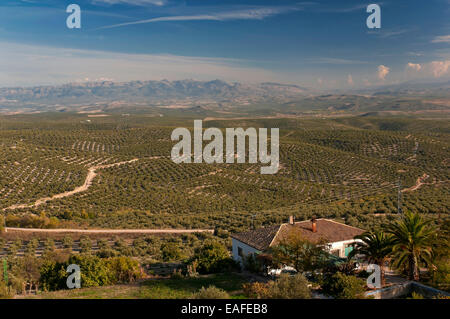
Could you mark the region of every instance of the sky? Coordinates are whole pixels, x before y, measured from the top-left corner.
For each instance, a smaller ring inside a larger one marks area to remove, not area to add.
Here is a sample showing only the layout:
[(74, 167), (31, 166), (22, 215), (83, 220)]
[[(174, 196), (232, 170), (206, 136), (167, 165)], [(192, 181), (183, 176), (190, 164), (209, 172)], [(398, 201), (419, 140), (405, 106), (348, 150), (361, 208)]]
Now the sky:
[[(368, 2), (357, 0), (336, 1), (238, 0), (223, 1), (207, 0), (0, 0), (0, 87), (48, 85), (88, 81), (175, 80), (186, 79), (235, 81), (253, 83), (268, 81), (293, 84), (320, 89), (349, 89), (401, 83), (407, 81), (430, 82), (450, 80), (450, 0), (393, 0)], [(381, 29), (368, 29), (366, 8), (372, 2), (381, 7)], [(65, 23), (69, 15), (66, 11), (68, 4), (77, 4), (81, 9), (81, 29), (69, 29)]]

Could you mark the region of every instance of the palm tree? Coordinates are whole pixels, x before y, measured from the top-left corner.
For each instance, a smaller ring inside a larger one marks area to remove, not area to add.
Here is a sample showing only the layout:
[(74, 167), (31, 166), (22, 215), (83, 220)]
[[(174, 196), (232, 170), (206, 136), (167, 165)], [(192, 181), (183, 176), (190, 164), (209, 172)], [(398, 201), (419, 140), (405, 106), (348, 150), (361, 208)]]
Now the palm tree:
[(388, 226), (388, 232), (393, 235), (393, 262), (394, 267), (408, 270), (408, 276), (409, 280), (419, 280), (419, 264), (431, 265), (431, 261), (433, 256), (433, 251), (432, 246), (435, 235), (435, 229), (429, 225), (430, 221), (425, 220), (420, 214), (416, 213), (407, 212), (402, 219)]
[(353, 250), (349, 253), (348, 258), (350, 259), (357, 255), (363, 255), (365, 260), (371, 263), (377, 264), (380, 268), (381, 272), (380, 276), (382, 286), (386, 285), (385, 284), (385, 273), (384, 266), (386, 261), (388, 257), (392, 251), (392, 237), (384, 233), (383, 231), (378, 230), (376, 231), (369, 231), (355, 237), (355, 239), (359, 239), (360, 241), (356, 243)]

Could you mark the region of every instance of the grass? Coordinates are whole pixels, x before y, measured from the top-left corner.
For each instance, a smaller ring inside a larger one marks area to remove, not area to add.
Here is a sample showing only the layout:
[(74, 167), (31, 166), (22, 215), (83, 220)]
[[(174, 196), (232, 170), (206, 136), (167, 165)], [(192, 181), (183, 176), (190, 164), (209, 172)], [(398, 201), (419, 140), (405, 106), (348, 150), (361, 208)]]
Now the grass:
[(246, 282), (245, 278), (238, 274), (233, 273), (231, 274), (219, 274), (205, 275), (195, 278), (171, 279), (152, 279), (144, 281), (140, 283), (100, 287), (83, 288), (79, 289), (50, 292), (43, 292), (36, 295), (28, 296), (25, 298), (38, 299), (184, 299), (188, 298), (195, 292), (203, 287), (207, 287), (213, 285), (226, 291), (234, 298), (242, 298), (241, 290), (242, 284)]

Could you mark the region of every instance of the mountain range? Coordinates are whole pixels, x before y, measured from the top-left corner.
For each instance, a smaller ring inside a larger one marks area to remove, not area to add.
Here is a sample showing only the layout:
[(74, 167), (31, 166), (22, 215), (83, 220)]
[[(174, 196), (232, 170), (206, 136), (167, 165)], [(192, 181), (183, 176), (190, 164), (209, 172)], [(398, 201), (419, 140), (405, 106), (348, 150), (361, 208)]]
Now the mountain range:
[(237, 83), (229, 83), (221, 80), (205, 81), (187, 80), (173, 81), (164, 80), (160, 81), (148, 81), (114, 82), (109, 81), (78, 83), (74, 83), (58, 86), (46, 86), (7, 88), (0, 88), (0, 103), (14, 102), (19, 103), (73, 104), (115, 101), (140, 102), (155, 102), (170, 99), (211, 99), (217, 101), (228, 99), (251, 97), (269, 98), (276, 97), (294, 97), (307, 95), (308, 89), (300, 86), (268, 82), (252, 85)]

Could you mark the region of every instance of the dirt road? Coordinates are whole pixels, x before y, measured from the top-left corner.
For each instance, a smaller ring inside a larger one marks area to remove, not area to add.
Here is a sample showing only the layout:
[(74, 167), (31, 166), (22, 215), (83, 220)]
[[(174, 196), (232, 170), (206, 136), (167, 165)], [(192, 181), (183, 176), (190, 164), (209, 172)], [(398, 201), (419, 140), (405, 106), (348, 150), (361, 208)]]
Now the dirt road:
[(157, 234), (166, 233), (170, 234), (185, 233), (189, 233), (208, 232), (212, 233), (215, 231), (212, 229), (49, 229), (27, 228), (22, 228), (6, 227), (6, 232), (10, 231), (19, 232), (24, 232), (57, 233), (87, 233), (96, 234), (100, 233), (115, 234)]
[(415, 185), (413, 186), (402, 190), (402, 192), (407, 192), (414, 191), (420, 188), (424, 183), (424, 182), (429, 176), (429, 175), (425, 173), (420, 177), (418, 177)]
[(30, 205), (26, 204), (16, 204), (3, 209), (4, 211), (10, 209), (30, 208), (39, 206), (49, 201), (66, 197), (74, 195), (78, 193), (86, 191), (92, 184), (92, 182), (97, 175), (97, 169), (103, 169), (118, 166), (125, 164), (136, 162), (138, 158), (127, 161), (125, 161), (109, 164), (99, 165), (93, 166), (88, 169), (88, 173), (85, 180), (83, 185), (75, 188), (74, 190), (56, 194), (50, 197), (46, 197), (38, 199), (34, 203)]

